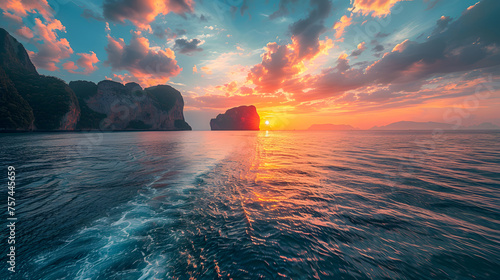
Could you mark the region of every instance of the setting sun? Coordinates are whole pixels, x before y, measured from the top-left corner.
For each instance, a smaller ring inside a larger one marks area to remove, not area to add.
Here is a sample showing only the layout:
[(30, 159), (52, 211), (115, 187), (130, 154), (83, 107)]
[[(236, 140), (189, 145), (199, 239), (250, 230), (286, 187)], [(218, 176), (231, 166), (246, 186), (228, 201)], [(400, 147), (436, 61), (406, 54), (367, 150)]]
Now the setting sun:
[(268, 126), (270, 123), (267, 119), (265, 122), (265, 126), (266, 124)]

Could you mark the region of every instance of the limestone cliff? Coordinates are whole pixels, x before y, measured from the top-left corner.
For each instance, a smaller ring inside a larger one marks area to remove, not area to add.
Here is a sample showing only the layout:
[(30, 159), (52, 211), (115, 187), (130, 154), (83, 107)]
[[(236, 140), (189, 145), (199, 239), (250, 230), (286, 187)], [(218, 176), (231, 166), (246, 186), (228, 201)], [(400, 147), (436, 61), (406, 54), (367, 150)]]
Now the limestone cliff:
[(128, 83), (125, 85), (113, 81), (105, 80), (100, 82), (95, 87), (93, 83), (83, 81), (71, 82), (70, 86), (76, 93), (82, 108), (82, 115), (78, 127), (82, 129), (123, 130), (191, 130), (191, 127), (184, 121), (183, 110), (184, 102), (180, 92), (167, 85), (161, 85), (144, 89), (136, 83)]
[(92, 129), (113, 130), (191, 130), (190, 126), (185, 122), (183, 114), (184, 101), (179, 91), (167, 85), (160, 85), (143, 90), (137, 83), (129, 83), (125, 85), (110, 81), (103, 81), (97, 84), (91, 82), (81, 81), (71, 82), (69, 86), (62, 80), (54, 77), (39, 75), (22, 45), (6, 31), (0, 27), (0, 131), (25, 131), (38, 130), (42, 131)]

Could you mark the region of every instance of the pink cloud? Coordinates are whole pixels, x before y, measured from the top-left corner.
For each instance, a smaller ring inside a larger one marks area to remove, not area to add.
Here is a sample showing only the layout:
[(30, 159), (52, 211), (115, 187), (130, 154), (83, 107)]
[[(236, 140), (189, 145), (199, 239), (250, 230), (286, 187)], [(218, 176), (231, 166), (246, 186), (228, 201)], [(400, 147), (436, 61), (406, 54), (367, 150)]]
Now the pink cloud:
[[(59, 69), (55, 64), (69, 57), (73, 51), (67, 39), (59, 37), (58, 33), (62, 32), (66, 32), (65, 27), (60, 21), (54, 18), (53, 14), (54, 12), (46, 0), (4, 0), (0, 2), (0, 7), (3, 11), (4, 16), (12, 20), (18, 28), (15, 32), (26, 40), (33, 44), (37, 48), (37, 52), (28, 51), (34, 65), (38, 68), (42, 68), (50, 71), (54, 71)], [(35, 24), (31, 29), (23, 25), (23, 19), (31, 14), (38, 14), (42, 16), (41, 18), (35, 18)]]
[(0, 3), (0, 9), (4, 10), (4, 15), (9, 14), (18, 18), (22, 18), (26, 17), (30, 13), (35, 13), (37, 12), (43, 16), (47, 20), (51, 19), (53, 14), (53, 10), (52, 9), (46, 0), (2, 0)]
[(140, 29), (147, 30), (151, 30), (150, 22), (153, 22), (158, 15), (165, 15), (169, 13), (174, 13), (182, 15), (186, 13), (192, 13), (194, 9), (194, 0), (105, 0), (103, 6), (103, 14), (106, 19), (112, 21), (123, 23), (128, 20)]
[(64, 69), (71, 73), (75, 73), (75, 70), (79, 69), (78, 68), (78, 67), (73, 61), (70, 61), (66, 62), (62, 64), (63, 68)]
[(149, 39), (140, 36), (140, 32), (135, 32), (128, 46), (123, 39), (116, 39), (108, 35), (108, 43), (106, 50), (108, 57), (106, 64), (110, 66), (116, 71), (124, 70), (129, 72), (130, 74), (116, 76), (125, 79), (136, 81), (145, 86), (150, 86), (160, 84), (165, 84), (170, 78), (179, 74), (183, 70), (177, 64), (174, 51), (168, 48), (164, 49), (150, 47)]
[[(94, 52), (91, 51), (90, 53), (78, 53), (77, 55), (81, 57), (76, 61), (76, 66), (74, 62), (70, 61), (63, 64), (63, 68), (68, 71), (68, 72), (77, 74), (78, 73), (85, 74), (89, 74), (93, 72), (98, 69), (94, 64), (95, 64), (100, 61), (99, 60)], [(74, 71), (80, 68), (84, 69), (82, 70), (84, 71), (78, 72)]]
[(35, 25), (33, 28), (33, 33), (37, 36), (32, 39), (32, 43), (37, 47), (38, 51), (37, 53), (31, 52), (30, 56), (36, 67), (45, 69), (50, 71), (54, 71), (59, 69), (55, 64), (61, 61), (60, 60), (68, 58), (73, 52), (73, 51), (67, 39), (58, 37), (56, 31), (60, 31), (65, 32), (65, 28), (58, 19), (54, 19), (46, 24), (42, 23), (41, 19), (35, 18)]
[(16, 33), (23, 37), (23, 38), (28, 39), (28, 40), (33, 38), (34, 36), (33, 32), (27, 27), (25, 26), (16, 31)]

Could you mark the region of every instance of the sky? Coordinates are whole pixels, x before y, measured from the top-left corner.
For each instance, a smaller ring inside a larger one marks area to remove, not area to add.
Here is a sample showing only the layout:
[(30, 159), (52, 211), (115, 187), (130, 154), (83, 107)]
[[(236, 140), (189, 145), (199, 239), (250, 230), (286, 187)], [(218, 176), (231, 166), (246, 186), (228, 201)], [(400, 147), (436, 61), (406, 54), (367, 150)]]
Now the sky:
[(261, 129), (306, 129), (313, 124), (347, 124), (364, 129), (400, 121), (434, 121), (468, 126), (488, 121), (500, 126), (500, 1), (494, 0), (348, 0), (332, 1), (266, 0), (262, 1), (230, 0), (2, 0), (0, 24), (24, 45), (39, 73), (58, 77), (66, 81), (85, 80), (96, 82), (107, 79), (122, 82), (139, 82), (144, 88), (165, 83), (179, 90), (185, 99), (185, 119), (195, 130), (209, 129), (210, 119), (232, 107), (243, 105), (255, 105), (261, 117)]

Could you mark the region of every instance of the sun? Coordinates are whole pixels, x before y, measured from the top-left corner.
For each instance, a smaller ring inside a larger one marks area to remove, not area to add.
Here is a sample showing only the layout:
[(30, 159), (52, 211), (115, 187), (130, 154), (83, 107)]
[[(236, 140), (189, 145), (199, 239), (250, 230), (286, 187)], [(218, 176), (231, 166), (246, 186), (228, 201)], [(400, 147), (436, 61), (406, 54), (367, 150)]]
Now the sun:
[(267, 119), (265, 122), (265, 125), (269, 125), (270, 123)]

